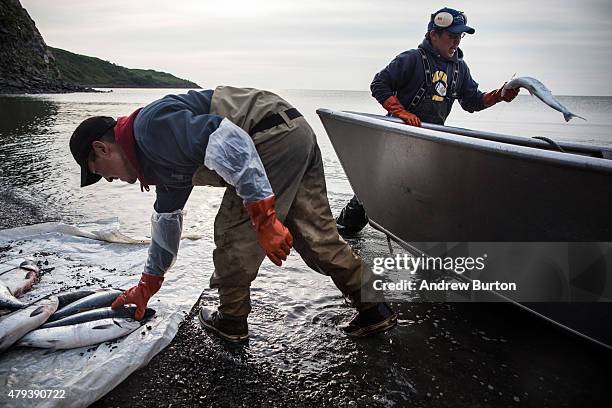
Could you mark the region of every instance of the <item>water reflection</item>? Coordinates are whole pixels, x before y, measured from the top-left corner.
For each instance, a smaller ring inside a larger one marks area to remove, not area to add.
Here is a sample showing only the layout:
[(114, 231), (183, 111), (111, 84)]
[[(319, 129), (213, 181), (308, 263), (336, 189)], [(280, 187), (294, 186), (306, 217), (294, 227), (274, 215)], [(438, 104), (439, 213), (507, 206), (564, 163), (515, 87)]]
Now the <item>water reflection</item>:
[(0, 174), (2, 178), (2, 184), (17, 187), (27, 186), (40, 183), (44, 180), (45, 172), (52, 164), (53, 156), (53, 140), (54, 134), (51, 130), (55, 122), (59, 109), (59, 105), (53, 101), (37, 98), (21, 97), (0, 97)]

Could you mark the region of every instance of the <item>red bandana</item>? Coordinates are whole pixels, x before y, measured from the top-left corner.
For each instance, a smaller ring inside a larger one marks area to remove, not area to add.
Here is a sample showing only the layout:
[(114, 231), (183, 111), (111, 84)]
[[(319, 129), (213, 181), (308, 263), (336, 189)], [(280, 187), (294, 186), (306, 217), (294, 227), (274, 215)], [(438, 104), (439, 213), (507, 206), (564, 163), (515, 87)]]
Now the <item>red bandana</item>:
[(141, 108), (139, 108), (130, 115), (117, 118), (117, 123), (114, 129), (116, 143), (121, 147), (129, 161), (137, 171), (139, 180), (141, 184), (141, 191), (143, 188), (149, 192), (149, 185), (155, 185), (156, 183), (150, 180), (146, 180), (143, 175), (142, 169), (136, 155), (135, 148), (136, 150), (136, 145), (134, 137), (133, 127), (134, 121)]

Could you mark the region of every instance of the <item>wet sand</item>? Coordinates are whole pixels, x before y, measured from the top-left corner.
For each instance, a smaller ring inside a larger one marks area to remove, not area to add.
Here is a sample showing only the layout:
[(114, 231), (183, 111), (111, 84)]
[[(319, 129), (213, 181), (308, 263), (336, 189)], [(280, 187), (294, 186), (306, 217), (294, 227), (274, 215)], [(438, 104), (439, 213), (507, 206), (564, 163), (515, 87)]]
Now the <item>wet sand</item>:
[[(157, 406), (329, 406), (502, 407), (588, 407), (605, 406), (609, 376), (610, 354), (567, 335), (508, 304), (422, 304), (400, 305), (401, 310), (422, 321), (406, 340), (407, 348), (402, 355), (379, 355), (389, 369), (381, 375), (392, 377), (400, 370), (409, 371), (412, 382), (405, 385), (403, 394), (389, 394), (381, 386), (382, 378), (372, 377), (368, 366), (347, 355), (346, 371), (334, 376), (280, 372), (271, 365), (255, 364), (249, 360), (249, 345), (239, 346), (229, 345), (204, 333), (197, 323), (196, 306), (180, 329), (172, 344), (153, 359), (148, 366), (134, 373), (114, 390), (96, 403), (94, 407), (123, 406), (150, 407), (153, 400)], [(382, 334), (370, 339), (355, 341), (376, 348), (376, 343), (389, 343), (390, 334)], [(260, 312), (255, 301), (253, 313)]]
[(18, 197), (12, 189), (0, 186), (0, 229), (5, 229), (29, 225), (42, 222), (55, 221), (54, 217), (47, 215), (40, 207)]

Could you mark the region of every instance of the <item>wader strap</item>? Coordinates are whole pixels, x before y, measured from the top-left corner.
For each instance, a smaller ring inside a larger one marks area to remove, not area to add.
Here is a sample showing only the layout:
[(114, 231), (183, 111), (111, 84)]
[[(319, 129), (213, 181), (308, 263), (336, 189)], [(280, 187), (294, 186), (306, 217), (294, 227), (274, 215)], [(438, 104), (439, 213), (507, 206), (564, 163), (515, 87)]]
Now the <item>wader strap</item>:
[(458, 80), (459, 68), (459, 64), (455, 62), (453, 64), (454, 66), (452, 78), (451, 90), (450, 94), (450, 98), (454, 99), (458, 99), (458, 95), (457, 95), (456, 91)]
[[(286, 123), (281, 114), (277, 113), (272, 115), (268, 116), (263, 119), (252, 128), (249, 133), (252, 137), (256, 133), (264, 131), (276, 126)], [(284, 112), (289, 119), (292, 120), (302, 116), (302, 115), (296, 108), (291, 108), (284, 111)]]
[(425, 93), (428, 87), (432, 86), (432, 76), (430, 64), (425, 52), (425, 51), (418, 47), (418, 51), (420, 52), (425, 76), (424, 81), (409, 105), (408, 110), (410, 111), (419, 104)]

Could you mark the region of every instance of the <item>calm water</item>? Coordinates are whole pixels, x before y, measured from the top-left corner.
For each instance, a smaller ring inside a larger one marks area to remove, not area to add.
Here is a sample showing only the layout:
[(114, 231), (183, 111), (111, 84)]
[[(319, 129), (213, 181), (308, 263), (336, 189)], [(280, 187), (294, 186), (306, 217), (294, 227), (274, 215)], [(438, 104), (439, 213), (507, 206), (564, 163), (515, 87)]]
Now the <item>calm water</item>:
[[(574, 378), (572, 374), (586, 370), (592, 362), (585, 357), (562, 369), (555, 366), (556, 355), (505, 329), (474, 319), (455, 309), (471, 306), (399, 304), (400, 328), (375, 340), (355, 343), (338, 332), (337, 323), (352, 314), (343, 304), (331, 281), (310, 271), (297, 256), (293, 255), (282, 270), (264, 264), (253, 288), (254, 312), (250, 319), (252, 339), (243, 352), (252, 361), (270, 365), (281, 372), (315, 382), (325, 381), (330, 392), (355, 400), (385, 405), (404, 404), (422, 398), (445, 399), (444, 393), (457, 395), (465, 389), (468, 402), (482, 387), (496, 407), (514, 404), (517, 399), (538, 405), (547, 395), (569, 389), (586, 386), (598, 387), (598, 381), (584, 375)], [(80, 189), (78, 169), (69, 152), (68, 141), (74, 128), (85, 118), (92, 115), (123, 116), (172, 90), (118, 89), (111, 93), (22, 96), (0, 96), (0, 191), (38, 207), (52, 218), (72, 223), (118, 216), (127, 234), (141, 236), (148, 235), (154, 193), (141, 193), (137, 185), (101, 182), (93, 188)], [(556, 140), (612, 146), (612, 97), (559, 97), (571, 111), (587, 118), (587, 123), (577, 119), (565, 124), (561, 115), (528, 95), (522, 95), (514, 102), (473, 114), (464, 113), (456, 103), (447, 125), (527, 136), (546, 136)], [(337, 214), (353, 193), (315, 111), (319, 107), (334, 109), (382, 113), (382, 109), (367, 92), (282, 90), (277, 92), (302, 112), (315, 130), (323, 155), (332, 211)], [(212, 241), (212, 223), (222, 195), (221, 189), (199, 188), (194, 190), (186, 208), (185, 231), (202, 235)], [(352, 245), (367, 260), (389, 253), (383, 235), (369, 228)], [(529, 384), (531, 351), (537, 353), (544, 362), (542, 384)], [(559, 341), (563, 334), (553, 331), (544, 333), (544, 343)], [(211, 305), (215, 303), (216, 293), (205, 291), (204, 302)], [(568, 379), (563, 388), (552, 380), (560, 376)], [(210, 270), (202, 278), (202, 288), (207, 289)], [(359, 382), (360, 389), (342, 385)]]
[[(82, 189), (78, 187), (78, 170), (69, 153), (68, 140), (74, 128), (85, 118), (91, 115), (106, 115), (115, 117), (126, 114), (173, 90), (143, 89), (117, 89), (111, 93), (89, 94), (73, 94), (0, 97), (0, 185), (11, 189), (22, 198), (35, 200), (66, 221), (76, 221), (118, 216), (128, 233), (143, 235), (148, 234), (148, 219), (154, 200), (154, 193), (142, 194), (137, 185), (126, 185), (101, 183), (94, 188)], [(447, 122), (450, 125), (527, 136), (545, 136), (558, 140), (612, 146), (612, 97), (560, 97), (561, 101), (571, 110), (587, 118), (588, 122), (575, 119), (568, 123), (564, 122), (561, 114), (549, 108), (534, 97), (522, 95), (511, 104), (502, 103), (493, 108), (474, 114), (463, 112), (457, 103)], [(366, 92), (286, 90), (275, 91), (288, 100), (304, 114), (315, 131), (323, 154), (330, 201), (335, 214), (339, 211), (352, 192), (332, 147), (315, 112), (320, 107), (335, 109), (382, 113), (382, 107)], [(202, 205), (211, 193), (205, 189), (195, 189), (187, 207), (190, 214), (187, 228), (194, 229), (202, 215), (210, 206)]]

